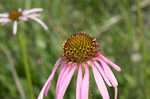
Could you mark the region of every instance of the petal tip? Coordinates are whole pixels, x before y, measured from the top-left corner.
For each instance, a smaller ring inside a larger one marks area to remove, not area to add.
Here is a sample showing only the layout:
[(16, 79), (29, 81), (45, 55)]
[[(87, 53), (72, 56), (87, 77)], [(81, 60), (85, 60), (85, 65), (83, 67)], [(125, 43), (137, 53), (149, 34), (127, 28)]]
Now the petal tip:
[(120, 68), (118, 68), (117, 71), (120, 72), (123, 70)]

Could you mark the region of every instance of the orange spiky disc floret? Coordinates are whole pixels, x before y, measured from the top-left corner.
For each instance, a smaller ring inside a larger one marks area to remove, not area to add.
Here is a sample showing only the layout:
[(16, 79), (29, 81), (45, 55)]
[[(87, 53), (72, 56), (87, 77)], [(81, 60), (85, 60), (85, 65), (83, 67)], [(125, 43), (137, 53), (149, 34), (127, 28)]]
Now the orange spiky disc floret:
[(96, 39), (94, 39), (91, 37), (83, 33), (77, 33), (75, 34), (74, 34), (64, 43), (63, 48), (63, 53), (64, 59), (68, 62), (73, 62), (80, 63), (85, 62), (95, 57), (96, 57), (97, 54), (99, 50), (98, 49), (98, 44), (96, 43)]
[(19, 20), (19, 17), (22, 16), (22, 12), (20, 11), (11, 11), (9, 14), (9, 19), (11, 19), (13, 21)]

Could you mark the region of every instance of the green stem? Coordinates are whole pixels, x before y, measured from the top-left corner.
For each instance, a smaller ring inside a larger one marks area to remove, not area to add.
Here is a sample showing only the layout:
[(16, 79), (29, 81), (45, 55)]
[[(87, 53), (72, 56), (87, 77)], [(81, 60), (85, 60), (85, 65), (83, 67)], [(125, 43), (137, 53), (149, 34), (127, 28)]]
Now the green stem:
[(18, 34), (18, 38), (20, 45), (21, 51), (23, 58), (24, 67), (27, 79), (28, 83), (29, 90), (31, 98), (32, 99), (34, 99), (34, 95), (33, 91), (32, 82), (29, 69), (28, 61), (28, 57), (27, 53), (24, 39), (23, 34), (21, 30), (21, 28), (19, 25), (21, 25), (21, 24), (18, 25), (18, 32), (17, 36)]
[(145, 89), (146, 99), (150, 99), (150, 87), (149, 83), (150, 83), (148, 79), (148, 75), (147, 68), (148, 64), (147, 63), (147, 54), (148, 56), (147, 52), (144, 39), (144, 36), (142, 32), (143, 32), (143, 26), (141, 13), (140, 0), (136, 0), (137, 8), (138, 22), (138, 26), (139, 24), (138, 29), (140, 34), (141, 40), (141, 44), (143, 56), (144, 68), (144, 85)]

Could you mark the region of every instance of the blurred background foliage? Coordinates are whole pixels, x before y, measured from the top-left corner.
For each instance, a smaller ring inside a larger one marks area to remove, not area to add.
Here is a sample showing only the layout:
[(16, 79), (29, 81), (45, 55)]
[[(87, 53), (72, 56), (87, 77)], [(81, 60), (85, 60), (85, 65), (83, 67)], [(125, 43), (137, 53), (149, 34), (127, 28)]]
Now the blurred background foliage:
[[(141, 50), (141, 43), (140, 36), (138, 31), (137, 22), (137, 9), (135, 0), (0, 0), (0, 13), (7, 12), (20, 8), (24, 9), (29, 8), (44, 8), (44, 12), (41, 13), (41, 19), (47, 24), (49, 28), (48, 32), (43, 29), (40, 25), (33, 21), (29, 21), (22, 25), (22, 30), (24, 33), (24, 38), (26, 42), (27, 50), (29, 57), (29, 62), (35, 96), (39, 96), (38, 95), (43, 85), (49, 76), (56, 61), (59, 57), (61, 55), (63, 42), (72, 34), (78, 32), (85, 32), (93, 37), (95, 37), (100, 45), (101, 53), (112, 60), (122, 68), (122, 72), (118, 73), (119, 72), (114, 71), (119, 83), (119, 95), (118, 99), (145, 99), (144, 76), (143, 56)], [(28, 87), (25, 75), (19, 44), (17, 36), (12, 35), (12, 24), (8, 24), (6, 25), (1, 25), (0, 28), (0, 91), (0, 95), (1, 99), (21, 99), (20, 95), (17, 89), (10, 69), (10, 65), (14, 65), (20, 80), (26, 99), (30, 99), (29, 96)], [(147, 57), (149, 64), (150, 62), (150, 46), (148, 42), (150, 42), (150, 29), (149, 31), (150, 21), (149, 19), (150, 15), (150, 1), (146, 0), (141, 0), (141, 6), (143, 22), (143, 32), (146, 45), (146, 49), (148, 50)], [(64, 99), (75, 99), (76, 79), (76, 74), (72, 80), (66, 93)], [(92, 99), (101, 99), (101, 96), (95, 83), (91, 72), (90, 85), (91, 89), (90, 90)], [(55, 99), (55, 88), (58, 74), (59, 70), (58, 70), (52, 82), (48, 95), (45, 99)], [(113, 88), (108, 88), (112, 99), (113, 99), (114, 93)], [(150, 69), (148, 65), (146, 70)], [(150, 76), (149, 78), (146, 80), (150, 80)]]

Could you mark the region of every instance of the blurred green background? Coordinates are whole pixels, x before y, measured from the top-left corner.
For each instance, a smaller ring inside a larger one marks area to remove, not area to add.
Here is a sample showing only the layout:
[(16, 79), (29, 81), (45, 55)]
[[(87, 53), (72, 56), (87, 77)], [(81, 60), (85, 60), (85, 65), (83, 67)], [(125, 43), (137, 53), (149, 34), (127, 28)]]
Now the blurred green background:
[[(144, 47), (140, 36), (138, 24), (139, 20), (138, 18), (136, 0), (0, 0), (0, 13), (7, 12), (20, 8), (24, 9), (29, 8), (45, 8), (41, 15), (40, 19), (44, 21), (48, 25), (49, 29), (48, 31), (45, 31), (40, 25), (33, 21), (29, 21), (24, 24), (22, 29), (27, 48), (28, 53), (30, 70), (32, 78), (34, 94), (37, 97), (43, 85), (49, 76), (56, 61), (62, 53), (62, 45), (65, 40), (72, 34), (78, 32), (85, 32), (93, 37), (95, 37), (100, 46), (102, 54), (112, 60), (122, 68), (122, 72), (119, 73), (113, 70), (118, 80), (119, 84), (119, 94), (118, 99), (146, 99), (145, 89), (145, 85), (144, 81), (148, 82), (150, 79), (150, 75), (144, 80), (145, 74), (146, 76), (144, 69), (149, 72), (150, 67), (146, 64), (150, 63), (150, 42), (150, 28), (150, 19), (149, 21), (150, 13), (150, 1), (146, 0), (141, 0), (141, 9), (142, 23), (145, 45)], [(10, 65), (14, 65), (22, 87), (25, 95), (26, 99), (30, 99), (27, 82), (24, 70), (23, 64), (18, 38), (12, 34), (12, 28), (13, 24), (0, 25), (0, 99), (21, 99), (20, 95), (16, 86), (15, 81), (12, 74)], [(76, 74), (72, 80), (63, 99), (75, 99), (76, 79)], [(102, 99), (94, 80), (91, 71), (90, 90), (92, 99)], [(57, 70), (48, 94), (48, 96), (43, 99), (55, 99), (55, 93), (56, 83), (58, 75), (59, 70)], [(108, 88), (112, 99), (113, 99), (114, 95), (114, 88)], [(145, 55), (146, 61), (143, 61), (143, 53), (142, 48), (146, 49), (147, 51)]]

